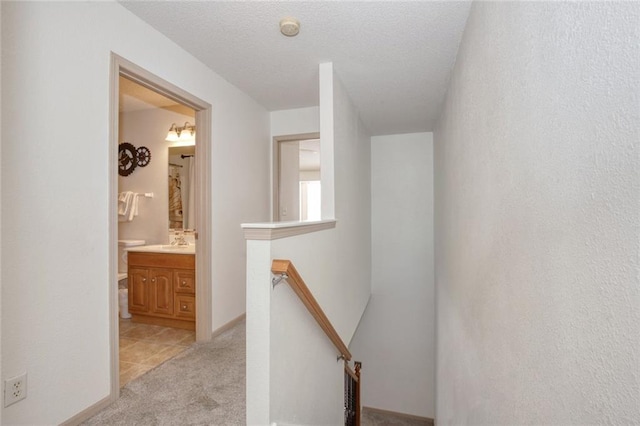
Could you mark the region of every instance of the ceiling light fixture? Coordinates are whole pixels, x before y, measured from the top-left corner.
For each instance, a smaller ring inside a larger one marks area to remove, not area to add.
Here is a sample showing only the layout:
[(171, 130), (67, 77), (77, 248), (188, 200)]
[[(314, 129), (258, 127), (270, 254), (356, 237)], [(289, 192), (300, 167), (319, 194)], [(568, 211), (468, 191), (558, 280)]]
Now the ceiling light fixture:
[(280, 20), (280, 30), (282, 34), (288, 37), (292, 37), (296, 36), (299, 32), (300, 28), (300, 22), (296, 19), (292, 17), (286, 17)]
[(170, 142), (185, 141), (189, 141), (194, 140), (195, 136), (195, 126), (190, 124), (189, 122), (185, 122), (185, 125), (182, 127), (177, 127), (175, 123), (172, 124), (165, 139), (165, 140)]

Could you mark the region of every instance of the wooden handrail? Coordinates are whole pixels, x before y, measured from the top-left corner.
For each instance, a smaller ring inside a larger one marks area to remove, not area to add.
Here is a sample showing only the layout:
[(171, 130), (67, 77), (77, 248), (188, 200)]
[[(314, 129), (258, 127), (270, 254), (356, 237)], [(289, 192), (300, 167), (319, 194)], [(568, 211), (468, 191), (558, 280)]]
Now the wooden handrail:
[(277, 274), (285, 274), (289, 277), (286, 280), (325, 333), (346, 361), (350, 360), (352, 356), (347, 347), (338, 334), (303, 280), (293, 265), (291, 261), (275, 259), (272, 262), (272, 273)]

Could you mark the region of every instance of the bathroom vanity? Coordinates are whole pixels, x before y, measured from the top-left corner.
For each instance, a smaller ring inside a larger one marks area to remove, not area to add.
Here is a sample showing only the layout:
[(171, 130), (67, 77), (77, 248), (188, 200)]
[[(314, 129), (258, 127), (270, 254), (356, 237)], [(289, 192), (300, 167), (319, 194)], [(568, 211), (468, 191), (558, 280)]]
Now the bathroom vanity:
[(192, 330), (195, 330), (195, 288), (196, 284), (195, 267), (195, 255), (192, 250), (181, 248), (173, 249), (169, 246), (144, 246), (128, 250), (128, 301), (129, 311), (132, 315), (132, 321)]

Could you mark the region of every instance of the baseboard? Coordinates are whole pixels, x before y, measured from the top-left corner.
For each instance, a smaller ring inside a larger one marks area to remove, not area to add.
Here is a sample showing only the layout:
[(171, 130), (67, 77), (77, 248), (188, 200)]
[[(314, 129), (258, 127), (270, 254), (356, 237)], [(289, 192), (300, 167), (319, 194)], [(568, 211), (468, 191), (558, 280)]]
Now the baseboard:
[(243, 313), (243, 314), (239, 316), (213, 331), (212, 334), (212, 339), (232, 328), (246, 318), (246, 313)]
[(65, 421), (60, 424), (62, 426), (75, 426), (92, 417), (115, 402), (110, 395), (109, 395), (96, 403)]
[(362, 406), (362, 411), (366, 410), (372, 412), (383, 414), (386, 414), (409, 419), (421, 421), (428, 425), (434, 425), (434, 419), (403, 413), (380, 409), (376, 408)]

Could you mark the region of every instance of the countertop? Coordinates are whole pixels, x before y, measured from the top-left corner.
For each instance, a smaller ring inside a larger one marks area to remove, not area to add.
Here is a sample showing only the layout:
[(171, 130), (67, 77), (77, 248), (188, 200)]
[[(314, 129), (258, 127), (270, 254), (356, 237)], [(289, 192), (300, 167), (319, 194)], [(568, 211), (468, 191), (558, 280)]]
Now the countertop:
[(131, 252), (144, 252), (151, 253), (174, 254), (184, 254), (195, 255), (195, 245), (191, 244), (187, 246), (174, 246), (167, 244), (166, 245), (160, 244), (150, 245), (127, 248), (126, 251)]

